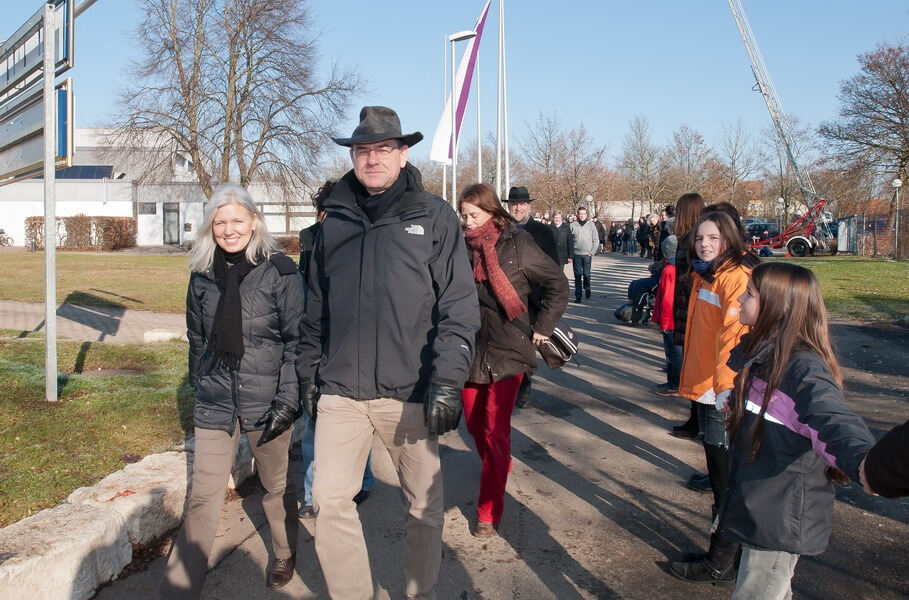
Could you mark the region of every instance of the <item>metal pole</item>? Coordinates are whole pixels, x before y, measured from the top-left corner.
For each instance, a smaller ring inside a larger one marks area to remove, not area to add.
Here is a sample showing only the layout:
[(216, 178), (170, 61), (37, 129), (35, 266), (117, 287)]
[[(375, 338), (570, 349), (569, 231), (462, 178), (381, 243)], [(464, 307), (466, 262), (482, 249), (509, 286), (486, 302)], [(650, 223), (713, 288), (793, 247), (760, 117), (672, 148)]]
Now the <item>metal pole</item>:
[(900, 187), (896, 187), (896, 205), (895, 226), (894, 249), (894, 259), (897, 260), (899, 259), (898, 247), (899, 237), (900, 197)]
[(43, 69), (44, 85), (44, 166), (45, 228), (45, 306), (46, 360), (45, 368), (46, 400), (56, 402), (58, 398), (57, 380), (56, 307), (56, 264), (55, 245), (56, 233), (55, 210), (56, 129), (55, 59), (55, 10), (53, 5), (45, 4), (43, 28), (44, 44)]
[(504, 148), (504, 189), (510, 189), (510, 162), (509, 147), (508, 124), (507, 95), (506, 45), (505, 38), (504, 11), (504, 0), (500, 0), (501, 54), (502, 89), (503, 118)]
[[(442, 100), (443, 112), (448, 98), (447, 62), (448, 41), (448, 37), (446, 34), (443, 38), (443, 98)], [(442, 166), (442, 196), (443, 200), (447, 200), (447, 164), (443, 163)]]
[(456, 76), (455, 57), (455, 41), (451, 40), (450, 54), (451, 76), (451, 147), (452, 172), (451, 177), (451, 204), (456, 210), (457, 202), (457, 188), (456, 184), (457, 174), (457, 143), (456, 118), (458, 95)]
[(502, 94), (503, 90), (502, 67), (503, 52), (502, 37), (503, 9), (503, 0), (499, 0), (499, 26), (498, 49), (497, 80), (497, 100), (496, 123), (496, 177), (495, 186), (497, 194), (501, 199), (503, 195), (502, 184)]
[(482, 149), (481, 126), (480, 84), (479, 64), (480, 62), (478, 48), (475, 64), (474, 74), (476, 78), (477, 113), (477, 182), (480, 183), (483, 181), (482, 172)]

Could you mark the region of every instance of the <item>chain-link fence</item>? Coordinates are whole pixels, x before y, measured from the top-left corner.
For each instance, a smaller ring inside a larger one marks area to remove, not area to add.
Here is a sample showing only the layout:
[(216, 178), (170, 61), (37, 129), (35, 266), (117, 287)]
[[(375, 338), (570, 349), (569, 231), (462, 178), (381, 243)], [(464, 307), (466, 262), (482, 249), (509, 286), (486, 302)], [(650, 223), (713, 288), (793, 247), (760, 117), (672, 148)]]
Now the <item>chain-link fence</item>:
[(898, 219), (887, 214), (861, 214), (840, 218), (838, 222), (838, 248), (840, 252), (853, 253), (860, 256), (897, 258), (904, 259), (909, 257), (909, 210), (901, 208)]

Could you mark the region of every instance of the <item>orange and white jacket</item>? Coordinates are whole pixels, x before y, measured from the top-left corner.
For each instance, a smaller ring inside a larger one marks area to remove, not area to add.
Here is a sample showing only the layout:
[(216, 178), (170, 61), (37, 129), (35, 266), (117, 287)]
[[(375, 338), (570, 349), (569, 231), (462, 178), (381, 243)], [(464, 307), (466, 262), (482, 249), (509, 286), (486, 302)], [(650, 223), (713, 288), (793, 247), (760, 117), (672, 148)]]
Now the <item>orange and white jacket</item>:
[(730, 353), (749, 328), (739, 322), (739, 306), (738, 298), (745, 290), (752, 268), (758, 263), (755, 256), (748, 254), (740, 266), (722, 266), (714, 273), (701, 274), (691, 271), (692, 287), (687, 318), (687, 331), (684, 345), (682, 370), (678, 394), (682, 397), (705, 404), (715, 405), (720, 408), (733, 389), (734, 372), (727, 365)]

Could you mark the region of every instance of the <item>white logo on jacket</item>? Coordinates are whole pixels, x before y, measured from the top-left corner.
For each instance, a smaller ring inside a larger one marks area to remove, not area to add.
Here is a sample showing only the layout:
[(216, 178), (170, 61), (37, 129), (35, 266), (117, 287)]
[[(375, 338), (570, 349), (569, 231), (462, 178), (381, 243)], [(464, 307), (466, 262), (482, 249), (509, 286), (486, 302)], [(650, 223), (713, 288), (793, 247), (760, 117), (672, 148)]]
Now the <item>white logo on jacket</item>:
[(417, 224), (413, 224), (405, 228), (406, 232), (413, 235), (424, 235), (424, 229), (422, 225)]

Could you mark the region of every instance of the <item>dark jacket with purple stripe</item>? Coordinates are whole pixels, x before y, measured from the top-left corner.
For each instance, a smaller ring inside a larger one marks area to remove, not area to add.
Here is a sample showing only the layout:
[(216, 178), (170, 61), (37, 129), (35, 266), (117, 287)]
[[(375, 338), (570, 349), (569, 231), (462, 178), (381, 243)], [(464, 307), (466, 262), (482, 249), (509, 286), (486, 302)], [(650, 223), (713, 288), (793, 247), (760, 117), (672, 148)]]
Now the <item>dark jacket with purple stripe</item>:
[[(795, 352), (770, 400), (766, 413), (761, 448), (757, 458), (750, 460), (751, 432), (762, 406), (766, 382), (761, 376), (769, 365), (762, 364), (768, 352), (759, 352), (754, 361), (742, 426), (732, 444), (729, 486), (720, 517), (719, 530), (730, 539), (755, 548), (808, 555), (819, 554), (826, 549), (832, 525), (834, 487), (825, 474), (826, 466), (837, 467), (857, 482), (859, 465), (874, 443), (874, 438), (861, 418), (853, 413), (822, 358), (814, 352), (802, 350)], [(736, 371), (743, 367), (742, 353), (744, 345), (740, 344), (733, 352), (728, 364)]]

